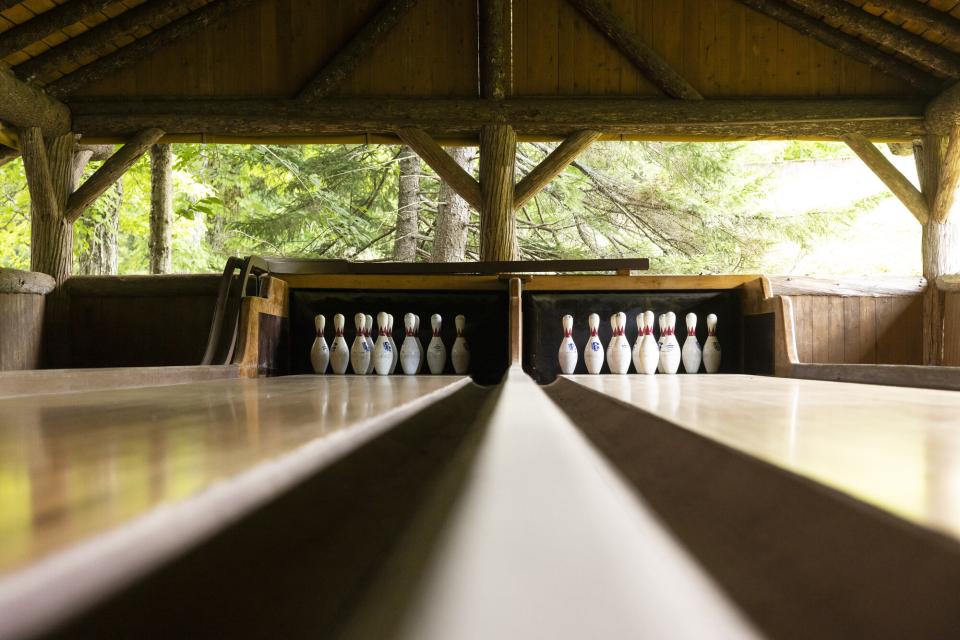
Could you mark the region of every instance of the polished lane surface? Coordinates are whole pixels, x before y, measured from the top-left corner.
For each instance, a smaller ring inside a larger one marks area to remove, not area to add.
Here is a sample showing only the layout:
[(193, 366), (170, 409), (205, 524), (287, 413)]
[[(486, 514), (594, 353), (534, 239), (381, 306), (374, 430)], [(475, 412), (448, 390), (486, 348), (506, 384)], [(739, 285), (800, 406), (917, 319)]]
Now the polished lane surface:
[(922, 525), (960, 538), (960, 392), (740, 375), (658, 375), (565, 376), (572, 381), (638, 407), (685, 428), (822, 483)]
[[(281, 468), (288, 455), (310, 453), (299, 461), (301, 473), (307, 473), (425, 405), (469, 383), (469, 378), (458, 376), (291, 376), (279, 378), (221, 380), (171, 386), (45, 395), (0, 400), (0, 586), (3, 577), (99, 533), (110, 532), (153, 511), (193, 499), (200, 510), (204, 496), (217, 497), (219, 508), (232, 513), (246, 500), (269, 497), (264, 487), (280, 490), (291, 481), (291, 470)], [(254, 491), (239, 488), (230, 496), (230, 479), (260, 469)], [(175, 518), (163, 524), (175, 530)]]

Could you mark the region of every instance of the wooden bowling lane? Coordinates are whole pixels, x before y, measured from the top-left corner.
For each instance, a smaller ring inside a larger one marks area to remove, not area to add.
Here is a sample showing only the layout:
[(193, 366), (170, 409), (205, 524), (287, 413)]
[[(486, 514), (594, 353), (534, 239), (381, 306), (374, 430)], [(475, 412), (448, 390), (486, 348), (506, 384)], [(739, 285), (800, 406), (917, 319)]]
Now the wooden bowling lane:
[(960, 538), (960, 392), (741, 375), (682, 375), (566, 376), (571, 381), (647, 411), (666, 420), (778, 466), (807, 477), (921, 525)]
[(11, 630), (8, 624), (23, 625), (74, 608), (138, 574), (274, 496), (412, 414), (470, 384), (469, 378), (457, 376), (295, 376), (279, 378), (219, 380), (177, 385), (0, 399), (0, 637)]

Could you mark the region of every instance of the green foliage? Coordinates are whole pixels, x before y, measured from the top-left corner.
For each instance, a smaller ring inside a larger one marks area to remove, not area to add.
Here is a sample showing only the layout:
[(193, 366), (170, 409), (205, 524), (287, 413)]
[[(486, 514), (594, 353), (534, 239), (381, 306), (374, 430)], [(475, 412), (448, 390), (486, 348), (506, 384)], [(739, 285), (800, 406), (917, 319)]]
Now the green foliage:
[[(845, 146), (832, 143), (596, 143), (517, 214), (521, 257), (528, 259), (651, 256), (653, 272), (696, 273), (759, 271), (772, 264), (766, 257), (778, 243), (791, 242), (805, 251), (814, 249), (820, 239), (853, 223), (860, 213), (877, 204), (874, 196), (838, 208), (785, 215), (772, 209), (766, 200), (775, 167), (784, 163), (849, 157)], [(175, 145), (173, 251), (175, 271), (218, 271), (227, 256), (248, 254), (377, 260), (390, 259), (397, 213), (399, 147), (376, 145), (183, 145)], [(118, 207), (117, 238), (120, 273), (146, 272), (148, 264), (150, 170), (148, 158), (141, 159), (123, 178), (122, 189), (113, 189), (88, 210), (77, 227), (75, 255), (84, 256)], [(0, 264), (21, 268), (29, 267), (29, 201), (20, 161), (0, 167)], [(421, 166), (418, 256), (428, 257), (437, 213), (439, 181), (426, 165)], [(518, 179), (550, 152), (554, 145), (525, 143), (518, 146)], [(468, 229), (467, 259), (478, 258), (476, 213)]]

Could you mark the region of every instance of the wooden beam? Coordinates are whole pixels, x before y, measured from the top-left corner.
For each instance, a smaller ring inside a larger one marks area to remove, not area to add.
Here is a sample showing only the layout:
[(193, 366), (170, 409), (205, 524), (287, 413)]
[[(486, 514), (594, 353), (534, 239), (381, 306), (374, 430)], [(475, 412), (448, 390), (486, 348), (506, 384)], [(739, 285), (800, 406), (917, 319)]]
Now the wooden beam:
[(71, 114), (69, 108), (43, 91), (19, 80), (8, 70), (0, 68), (0, 119), (18, 128), (40, 127), (47, 136), (60, 135), (70, 130)]
[(154, 144), (163, 136), (164, 131), (153, 128), (141, 132), (115, 153), (81, 186), (69, 196), (64, 216), (68, 223), (74, 223), (91, 204), (111, 186)]
[(13, 67), (13, 71), (22, 79), (29, 82), (43, 79), (69, 65), (81, 67), (100, 56), (106, 46), (112, 50), (111, 43), (120, 40), (135, 40), (138, 31), (143, 29), (144, 25), (164, 24), (189, 11), (188, 7), (180, 0), (152, 0), (126, 11), (52, 48)]
[(20, 3), (24, 0), (0, 0), (0, 12), (4, 11)]
[(159, 127), (172, 134), (258, 135), (310, 135), (344, 133), (390, 133), (399, 128), (418, 128), (442, 137), (475, 136), (481, 125), (508, 122), (522, 135), (564, 136), (582, 129), (652, 139), (672, 137), (723, 139), (788, 139), (806, 137), (835, 140), (852, 131), (879, 140), (908, 140), (926, 133), (922, 100), (715, 99), (700, 101), (634, 98), (512, 98), (502, 101), (475, 99), (327, 99), (310, 104), (294, 100), (210, 100), (172, 101), (112, 100), (71, 102), (75, 130), (89, 138), (122, 138), (148, 127)]
[(925, 117), (928, 131), (932, 134), (942, 136), (948, 135), (960, 121), (960, 82), (951, 85), (930, 101), (925, 110)]
[(645, 43), (633, 29), (627, 27), (621, 19), (601, 0), (567, 0), (579, 11), (612, 43), (630, 60), (644, 76), (667, 95), (676, 98), (700, 100), (704, 97), (665, 61), (658, 53)]
[(0, 145), (16, 150), (19, 150), (19, 134), (16, 129), (13, 128), (0, 121)]
[(115, 0), (71, 0), (50, 9), (25, 22), (11, 28), (0, 34), (0, 59), (22, 50), (54, 33), (78, 22), (85, 17), (98, 12), (115, 2)]
[(332, 93), (359, 64), (367, 53), (374, 49), (395, 26), (406, 13), (416, 4), (417, 0), (385, 0), (370, 20), (341, 48), (299, 92), (298, 98), (302, 100), (311, 100), (324, 97)]
[(251, 4), (257, 0), (214, 0), (207, 5), (180, 18), (121, 48), (116, 51), (70, 73), (50, 84), (45, 88), (50, 94), (58, 97), (70, 94), (87, 85), (143, 59), (154, 51), (208, 27), (229, 14)]
[(870, 0), (869, 4), (881, 8), (909, 21), (917, 24), (925, 29), (933, 31), (954, 40), (960, 40), (960, 22), (949, 13), (938, 10), (929, 5), (920, 3), (915, 0)]
[(960, 56), (927, 40), (848, 3), (844, 0), (792, 0), (794, 4), (821, 15), (825, 18), (835, 21), (839, 26), (853, 31), (870, 42), (889, 48), (929, 69), (953, 78), (960, 77)]
[(583, 151), (602, 135), (598, 131), (584, 130), (570, 135), (522, 179), (518, 182), (514, 191), (513, 206), (515, 210), (519, 209), (527, 202), (534, 197), (551, 181), (558, 175)]
[(858, 39), (830, 26), (779, 0), (737, 0), (741, 3), (825, 44), (882, 72), (899, 78), (927, 93), (935, 93), (940, 88), (940, 81), (922, 72), (913, 66), (864, 43)]
[(21, 130), (20, 135), (20, 143), (23, 155), (24, 169), (31, 202), (31, 215), (45, 216), (51, 219), (60, 218), (60, 209), (55, 192), (42, 131), (36, 127), (28, 127)]
[(517, 260), (516, 218), (514, 208), (516, 137), (512, 127), (503, 124), (485, 125), (481, 128), (480, 145), (480, 185), (482, 201), (480, 212), (480, 261), (500, 261)]
[(480, 42), (480, 94), (483, 98), (501, 101), (512, 94), (512, 0), (479, 0)]
[(957, 188), (960, 183), (960, 126), (954, 126), (950, 133), (940, 172), (939, 180), (932, 210), (932, 219), (939, 224), (946, 223), (954, 205)]
[(850, 134), (844, 137), (844, 141), (878, 177), (915, 217), (921, 224), (925, 224), (930, 217), (928, 204), (922, 193), (868, 140), (859, 134)]
[(480, 211), (481, 203), (481, 196), (480, 187), (476, 180), (455, 162), (445, 150), (441, 147), (427, 134), (421, 130), (412, 128), (401, 128), (396, 131), (397, 135), (410, 147), (462, 198), (474, 208)]

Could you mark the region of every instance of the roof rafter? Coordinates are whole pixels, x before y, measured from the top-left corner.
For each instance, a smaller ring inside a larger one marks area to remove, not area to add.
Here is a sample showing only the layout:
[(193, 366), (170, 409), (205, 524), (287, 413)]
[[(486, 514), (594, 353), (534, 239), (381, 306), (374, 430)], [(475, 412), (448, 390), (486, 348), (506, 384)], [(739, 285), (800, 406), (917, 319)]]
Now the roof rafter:
[(870, 0), (870, 4), (895, 14), (900, 17), (922, 25), (926, 29), (932, 30), (953, 39), (960, 40), (960, 21), (955, 18), (947, 12), (940, 11), (928, 5), (919, 3), (915, 0)]
[(582, 14), (615, 46), (631, 61), (643, 75), (666, 94), (675, 98), (699, 100), (704, 98), (689, 82), (678, 73), (655, 51), (649, 46), (632, 30), (628, 29), (620, 18), (602, 0), (567, 0)]
[(779, 0), (738, 0), (739, 2), (784, 24), (803, 34), (811, 37), (836, 50), (875, 68), (880, 71), (899, 78), (927, 93), (937, 93), (942, 82), (913, 66), (881, 51), (790, 6)]
[(184, 4), (181, 0), (152, 0), (126, 11), (85, 32), (80, 34), (45, 52), (13, 67), (13, 71), (25, 81), (31, 81), (41, 78), (70, 64), (83, 66), (83, 60), (95, 58), (104, 46), (119, 37), (127, 37), (134, 38), (134, 34), (148, 24), (155, 24), (168, 21), (183, 12)]
[(72, 0), (40, 14), (35, 17), (0, 34), (0, 59), (22, 50), (55, 32), (78, 22), (88, 16), (101, 11), (116, 0)]
[(384, 0), (378, 10), (361, 28), (320, 70), (299, 92), (298, 98), (302, 100), (310, 100), (327, 96), (334, 91), (359, 64), (362, 60), (364, 55), (376, 47), (410, 9), (416, 4), (417, 0)]
[(216, 22), (231, 13), (253, 3), (258, 0), (212, 0), (214, 1), (160, 28), (105, 57), (99, 59), (47, 85), (46, 89), (51, 95), (58, 96), (69, 95), (82, 87), (141, 60), (157, 49), (187, 36)]
[(794, 4), (818, 14), (854, 31), (867, 40), (887, 47), (925, 67), (953, 78), (960, 77), (960, 56), (929, 41), (849, 3), (844, 0), (791, 0)]

